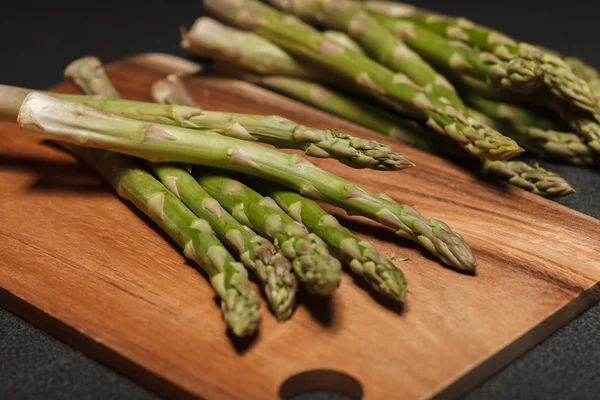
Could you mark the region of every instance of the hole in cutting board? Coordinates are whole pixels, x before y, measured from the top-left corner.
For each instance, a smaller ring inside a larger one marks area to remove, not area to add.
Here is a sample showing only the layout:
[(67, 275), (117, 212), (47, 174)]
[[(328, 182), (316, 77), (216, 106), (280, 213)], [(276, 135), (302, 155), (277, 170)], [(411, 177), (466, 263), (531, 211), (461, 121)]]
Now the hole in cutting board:
[[(301, 400), (306, 395), (327, 392), (329, 396), (324, 398), (342, 400), (360, 400), (363, 396), (363, 389), (358, 380), (347, 374), (339, 371), (323, 369), (317, 370), (309, 370), (291, 376), (282, 384), (279, 393), (280, 399), (285, 400)], [(331, 394), (337, 395), (332, 398)], [(310, 398), (319, 398), (311, 396)]]

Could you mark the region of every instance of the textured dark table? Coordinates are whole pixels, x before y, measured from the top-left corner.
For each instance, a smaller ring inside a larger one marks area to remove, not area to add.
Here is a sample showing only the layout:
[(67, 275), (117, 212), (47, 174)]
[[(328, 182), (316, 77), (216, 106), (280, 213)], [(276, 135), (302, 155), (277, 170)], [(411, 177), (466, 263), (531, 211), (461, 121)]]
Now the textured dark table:
[[(134, 1), (124, 0), (82, 1), (75, 2), (53, 1), (34, 6), (34, 2), (12, 1), (9, 6), (4, 5), (0, 17), (0, 46), (4, 54), (0, 63), (1, 83), (44, 89), (61, 81), (63, 67), (76, 57), (93, 54), (106, 63), (136, 53), (152, 51), (183, 55), (179, 48), (178, 26), (188, 26), (202, 13), (201, 1)], [(0, 308), (0, 399), (155, 399), (155, 395), (35, 328), (7, 311)], [(466, 396), (467, 399), (597, 399), (600, 390), (600, 308), (599, 304), (567, 325)], [(598, 25), (600, 3), (587, 0), (574, 0), (558, 4), (540, 0), (470, 1), (421, 0), (417, 4), (437, 11), (461, 15), (504, 31), (523, 40), (543, 45), (582, 58), (600, 68)], [(569, 180), (579, 190), (577, 194), (560, 201), (564, 205), (600, 219), (600, 172), (544, 163)], [(313, 395), (302, 398), (334, 400), (341, 397), (329, 394)]]

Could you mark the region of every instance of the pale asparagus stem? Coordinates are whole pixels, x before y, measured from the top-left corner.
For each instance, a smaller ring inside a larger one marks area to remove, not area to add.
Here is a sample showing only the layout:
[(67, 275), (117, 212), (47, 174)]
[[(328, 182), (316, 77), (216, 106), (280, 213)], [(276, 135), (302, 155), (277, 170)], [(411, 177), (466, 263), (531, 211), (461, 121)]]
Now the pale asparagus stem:
[(443, 69), (464, 84), (471, 84), (475, 81), (483, 84), (497, 86), (521, 93), (531, 93), (543, 84), (543, 74), (539, 65), (528, 60), (518, 59), (505, 61), (490, 53), (475, 51), (467, 46), (457, 45), (444, 37), (423, 27), (407, 18), (393, 18), (383, 14), (371, 13), (379, 22), (403, 40), (414, 50), (438, 68)]
[(201, 56), (206, 56), (216, 59), (237, 64), (261, 74), (281, 74), (300, 77), (318, 79), (321, 72), (316, 68), (305, 65), (297, 60), (281, 49), (259, 35), (250, 34), (224, 25), (219, 22), (207, 17), (201, 17), (196, 20), (189, 31), (181, 31), (182, 38), (181, 46), (191, 53)]
[(100, 61), (95, 57), (84, 57), (74, 61), (68, 65), (64, 72), (65, 77), (72, 80), (80, 87), (86, 87), (86, 94), (95, 94), (110, 98), (116, 98), (120, 97), (108, 79)]
[(581, 137), (573, 133), (562, 132), (554, 130), (556, 123), (543, 115), (534, 111), (515, 104), (505, 103), (468, 94), (466, 101), (487, 117), (494, 120), (493, 124), (499, 124), (503, 131), (510, 135), (522, 146), (540, 156), (579, 165), (597, 165), (599, 160), (597, 156)]
[(427, 121), (430, 128), (451, 137), (458, 142), (473, 155), (493, 159), (508, 159), (523, 151), (514, 141), (483, 125), (461, 114), (455, 107), (442, 103), (422, 90), (404, 81), (400, 77), (371, 59), (354, 54), (324, 38), (321, 33), (292, 16), (281, 13), (256, 1), (248, 0), (206, 0), (205, 5), (208, 10), (241, 27), (253, 30), (269, 39), (294, 54), (305, 58), (349, 81), (360, 84), (363, 91), (386, 99), (397, 107), (402, 107), (414, 114), (423, 122)]
[(452, 232), (448, 226), (436, 219), (426, 219), (411, 207), (395, 203), (387, 196), (370, 191), (315, 166), (296, 154), (288, 154), (257, 144), (206, 132), (144, 122), (124, 118), (103, 112), (86, 105), (69, 102), (40, 93), (31, 93), (24, 102), (19, 113), (19, 126), (36, 132), (38, 136), (72, 143), (88, 147), (104, 148), (153, 161), (167, 161), (197, 164), (236, 171), (274, 181), (298, 191), (305, 196), (326, 201), (356, 215), (361, 215), (395, 229), (398, 235), (418, 242), (449, 266), (464, 270), (474, 270), (476, 263), (469, 246), (458, 234)]
[[(566, 181), (555, 174), (550, 173), (536, 165), (532, 165), (522, 162), (500, 161), (494, 163), (491, 168), (488, 160), (481, 160), (469, 157), (456, 143), (447, 138), (422, 128), (418, 124), (381, 111), (369, 105), (316, 84), (298, 79), (274, 76), (276, 77), (254, 77), (253, 82), (275, 90), (326, 111), (388, 136), (410, 144), (422, 150), (440, 155), (476, 170), (480, 170), (491, 178), (509, 183), (514, 186), (530, 191), (534, 187), (538, 188), (537, 193), (546, 197), (561, 196), (574, 192)], [(477, 118), (481, 118), (476, 111), (470, 110), (471, 114)], [(562, 190), (556, 190), (559, 186)]]
[(164, 163), (147, 163), (148, 166), (163, 184), (200, 218), (206, 221), (222, 242), (226, 244), (238, 255), (244, 266), (255, 274), (273, 312), (279, 321), (283, 321), (289, 318), (292, 314), (297, 286), (297, 281), (292, 271), (292, 264), (281, 252), (276, 250), (270, 241), (256, 234), (241, 224), (198, 184), (191, 174), (181, 167)]
[(68, 144), (62, 144), (69, 150), (79, 156), (89, 164), (113, 186), (119, 196), (133, 204), (162, 228), (183, 250), (186, 257), (195, 262), (208, 274), (212, 286), (220, 298), (225, 321), (234, 334), (241, 337), (255, 334), (260, 320), (260, 304), (257, 296), (248, 283), (248, 274), (242, 264), (236, 262), (215, 236), (207, 221), (197, 217), (178, 199), (140, 165), (134, 158), (121, 154), (95, 149), (81, 147)]
[(176, 104), (184, 106), (198, 107), (179, 76), (170, 74), (164, 79), (162, 79), (154, 83), (151, 89), (152, 96), (158, 103), (165, 104)]
[(267, 116), (208, 111), (193, 107), (157, 104), (123, 100), (107, 100), (95, 97), (63, 96), (70, 101), (81, 102), (103, 111), (128, 118), (144, 121), (201, 130), (207, 130), (238, 139), (267, 143), (279, 148), (301, 149), (309, 156), (320, 158), (334, 158), (345, 164), (354, 168), (367, 168), (384, 171), (394, 171), (412, 167), (413, 163), (390, 147), (380, 142), (355, 137), (333, 129), (321, 130), (300, 125), (288, 119), (274, 115)]
[(366, 240), (361, 240), (340, 224), (335, 217), (324, 210), (315, 202), (297, 193), (279, 185), (263, 180), (253, 179), (252, 182), (263, 195), (270, 197), (295, 220), (303, 224), (311, 231), (324, 240), (356, 274), (364, 278), (374, 290), (402, 303), (406, 293), (406, 281), (401, 271), (397, 269), (391, 261), (380, 255), (372, 243)]
[(338, 260), (330, 255), (327, 246), (318, 235), (309, 233), (303, 225), (295, 221), (283, 212), (271, 198), (264, 197), (240, 182), (217, 170), (195, 167), (194, 174), (199, 184), (216, 199), (228, 211), (241, 223), (250, 227), (266, 237), (270, 238), (278, 249), (291, 261), (297, 276), (304, 284), (309, 292), (324, 296), (332, 294), (339, 287), (341, 266)]
[[(146, 162), (147, 166), (151, 169), (164, 185), (189, 207), (196, 215), (208, 223), (214, 230), (222, 242), (228, 244), (231, 249), (235, 250), (246, 267), (253, 271), (259, 279), (264, 292), (277, 319), (281, 321), (289, 318), (292, 312), (297, 284), (296, 280), (291, 271), (291, 265), (283, 255), (277, 253), (270, 242), (248, 231), (225, 211), (221, 210), (218, 202), (210, 197), (195, 180), (185, 168), (163, 163), (152, 163)], [(121, 97), (105, 74), (101, 74), (104, 81), (101, 87), (110, 87), (113, 99)], [(76, 83), (82, 91), (95, 94), (95, 87), (88, 86), (89, 81), (78, 81)], [(170, 84), (184, 86), (175, 79), (167, 79), (165, 88), (171, 93), (174, 89)], [(77, 62), (84, 68), (89, 59), (84, 59)], [(175, 98), (181, 97), (181, 91), (175, 90)], [(97, 64), (96, 70), (102, 72), (102, 64)], [(189, 96), (180, 100), (192, 101)]]
[[(365, 11), (360, 3), (344, 0), (271, 0), (270, 2), (281, 9), (294, 14), (308, 21), (321, 23), (332, 29), (343, 31), (349, 35), (361, 45), (363, 50), (385, 66), (396, 72), (406, 74), (408, 82), (412, 81), (436, 97), (444, 99), (461, 111), (465, 111), (465, 106), (453, 87), (444, 76), (440, 74), (391, 32)], [(348, 48), (347, 41), (341, 45)]]
[(548, 91), (548, 95), (557, 97), (568, 103), (579, 111), (594, 114), (598, 112), (598, 104), (587, 82), (572, 71), (567, 62), (559, 56), (543, 49), (523, 42), (519, 42), (501, 33), (461, 18), (455, 18), (433, 14), (423, 11), (417, 15), (402, 18), (406, 21), (414, 21), (435, 32), (446, 37), (451, 40), (459, 41), (490, 55), (504, 62), (514, 63), (519, 62), (537, 64), (543, 75), (543, 82)]
[(563, 196), (576, 192), (563, 178), (558, 175), (542, 168), (535, 163), (529, 164), (518, 161), (499, 162), (489, 161), (485, 161), (482, 166), (485, 173), (491, 173), (498, 177), (504, 176), (504, 179), (511, 184), (518, 186), (535, 194), (542, 196), (553, 197)]

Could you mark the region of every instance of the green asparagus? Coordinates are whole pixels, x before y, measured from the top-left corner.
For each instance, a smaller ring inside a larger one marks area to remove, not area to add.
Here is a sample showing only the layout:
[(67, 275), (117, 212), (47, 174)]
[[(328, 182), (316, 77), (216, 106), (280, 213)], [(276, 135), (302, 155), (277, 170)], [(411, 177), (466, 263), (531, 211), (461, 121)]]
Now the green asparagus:
[(519, 161), (497, 162), (487, 160), (482, 164), (484, 172), (492, 174), (497, 177), (504, 176), (506, 181), (538, 195), (547, 196), (564, 196), (575, 192), (575, 190), (562, 178), (556, 174), (541, 168), (537, 163), (527, 164)]
[(179, 166), (162, 163), (147, 163), (148, 166), (163, 184), (178, 197), (199, 217), (206, 221), (222, 242), (226, 244), (238, 254), (245, 267), (254, 273), (259, 280), (271, 308), (279, 321), (287, 320), (292, 313), (297, 285), (297, 281), (291, 270), (291, 263), (285, 258), (281, 252), (276, 250), (270, 241), (256, 234), (241, 224), (226, 211), (222, 209), (219, 203), (202, 188), (189, 172)]
[[(443, 98), (463, 112), (465, 107), (455, 89), (445, 77), (436, 71), (416, 53), (365, 11), (359, 3), (343, 0), (270, 0), (272, 4), (285, 11), (290, 12), (309, 22), (318, 22), (331, 28), (346, 32), (362, 46), (362, 50), (393, 71), (399, 73), (404, 73), (408, 78), (407, 82), (413, 82), (439, 98)], [(347, 44), (342, 46), (348, 48)]]
[(468, 151), (478, 157), (494, 159), (508, 159), (523, 151), (515, 142), (484, 125), (465, 117), (452, 106), (439, 106), (437, 100), (422, 90), (404, 81), (404, 75), (399, 76), (371, 59), (354, 54), (328, 40), (318, 31), (303, 23), (293, 16), (284, 14), (254, 0), (206, 0), (205, 7), (211, 12), (241, 27), (255, 31), (296, 55), (306, 58), (350, 81), (358, 83), (366, 91), (386, 99), (397, 107), (418, 115), (422, 122), (428, 122), (429, 127), (456, 140)]
[(517, 105), (499, 102), (476, 96), (468, 95), (466, 99), (468, 103), (487, 116), (495, 119), (503, 131), (517, 141), (520, 145), (538, 155), (545, 158), (558, 160), (578, 165), (598, 165), (598, 157), (582, 138), (573, 133), (563, 132), (555, 130), (558, 124), (543, 114)]
[(548, 96), (556, 96), (579, 110), (594, 114), (598, 112), (597, 103), (586, 81), (572, 72), (570, 67), (563, 59), (532, 45), (517, 41), (501, 33), (473, 23), (462, 18), (443, 17), (426, 13), (419, 13), (418, 15), (399, 18), (404, 22), (415, 22), (434, 32), (453, 40), (462, 42), (476, 49), (490, 58), (495, 57), (502, 62), (514, 62), (533, 63), (539, 66), (543, 76), (544, 85), (549, 91)]
[(78, 155), (100, 173), (114, 188), (120, 197), (131, 202), (158, 225), (183, 248), (185, 256), (194, 261), (209, 275), (211, 284), (220, 298), (225, 321), (236, 336), (247, 336), (256, 332), (260, 319), (260, 304), (257, 296), (248, 283), (248, 275), (243, 265), (235, 261), (214, 234), (207, 221), (196, 216), (177, 198), (140, 165), (134, 158), (116, 153), (71, 145), (64, 145), (72, 152)]
[(271, 198), (264, 197), (237, 180), (230, 177), (219, 170), (202, 167), (194, 167), (193, 173), (199, 184), (242, 224), (250, 227), (266, 237), (274, 241), (276, 247), (291, 261), (297, 276), (305, 285), (309, 292), (325, 296), (329, 295), (337, 289), (340, 283), (340, 274), (341, 266), (338, 260), (330, 255), (327, 245), (316, 234), (310, 234), (303, 225), (295, 221), (283, 212)]
[(314, 79), (322, 79), (322, 72), (316, 68), (302, 63), (291, 56), (287, 52), (260, 36), (228, 27), (209, 17), (201, 17), (196, 20), (188, 32), (182, 30), (182, 37), (181, 46), (189, 52), (196, 55), (209, 57), (228, 62), (234, 62), (259, 74), (279, 74)]
[[(296, 190), (309, 197), (323, 200), (340, 207), (351, 213), (364, 216), (394, 229), (398, 235), (418, 242), (448, 265), (459, 269), (474, 270), (476, 263), (470, 248), (465, 241), (445, 224), (435, 219), (426, 219), (411, 207), (395, 203), (387, 196), (370, 191), (317, 167), (296, 154), (288, 154), (257, 144), (212, 133), (127, 119), (98, 110), (86, 105), (65, 101), (52, 96), (34, 92), (28, 95), (21, 107), (18, 120), (19, 126), (35, 132), (44, 138), (59, 140), (89, 147), (103, 148), (154, 161), (167, 161), (197, 164), (236, 171), (274, 181)], [(13, 101), (0, 96), (0, 103)]]
[(117, 98), (119, 97), (114, 88), (109, 82), (105, 72), (100, 61), (95, 57), (89, 57), (81, 58), (72, 63), (65, 69), (64, 73), (65, 77), (75, 82), (80, 87), (88, 87), (86, 94), (95, 94), (110, 98)]
[(335, 217), (324, 210), (314, 201), (286, 188), (268, 181), (253, 179), (252, 182), (262, 194), (271, 198), (295, 220), (305, 225), (309, 230), (323, 239), (356, 274), (364, 278), (372, 288), (381, 293), (400, 302), (404, 300), (406, 292), (406, 281), (402, 273), (386, 258), (380, 255), (371, 242), (365, 240), (361, 240), (340, 224)]
[(320, 130), (300, 125), (288, 119), (277, 116), (267, 116), (208, 111), (193, 107), (157, 104), (123, 100), (108, 100), (96, 97), (59, 96), (70, 101), (80, 102), (106, 112), (137, 120), (215, 132), (225, 136), (244, 140), (257, 141), (270, 144), (278, 148), (302, 149), (306, 155), (319, 158), (334, 158), (345, 164), (354, 168), (368, 168), (385, 171), (399, 170), (414, 166), (413, 163), (387, 145), (376, 141), (357, 138), (334, 129)]
[(543, 74), (541, 68), (534, 62), (522, 59), (512, 59), (505, 61), (490, 53), (477, 51), (473, 49), (454, 42), (407, 19), (396, 19), (383, 14), (371, 13), (380, 23), (403, 40), (412, 48), (427, 60), (456, 79), (462, 84), (498, 87), (521, 93), (531, 93), (543, 83)]
[[(282, 255), (276, 252), (273, 246), (268, 240), (248, 231), (230, 215), (221, 209), (219, 204), (200, 186), (184, 167), (163, 163), (150, 163), (145, 163), (154, 173), (163, 184), (200, 218), (208, 222), (221, 241), (225, 243), (239, 255), (245, 267), (251, 270), (259, 278), (262, 288), (277, 319), (281, 321), (287, 319), (292, 313), (297, 283), (295, 278), (291, 272), (291, 263)], [(158, 92), (154, 91), (157, 96), (165, 95), (193, 103), (191, 96), (186, 96), (187, 93), (179, 80), (175, 77), (168, 80)], [(103, 71), (102, 65), (96, 58), (94, 67), (100, 74), (98, 81), (102, 87), (110, 88), (111, 98), (120, 98), (119, 94)], [(93, 94), (102, 94), (95, 91), (98, 86), (90, 86), (91, 80), (81, 79), (75, 83), (82, 91)], [(85, 66), (89, 59), (80, 59), (71, 64), (67, 69), (74, 65)]]

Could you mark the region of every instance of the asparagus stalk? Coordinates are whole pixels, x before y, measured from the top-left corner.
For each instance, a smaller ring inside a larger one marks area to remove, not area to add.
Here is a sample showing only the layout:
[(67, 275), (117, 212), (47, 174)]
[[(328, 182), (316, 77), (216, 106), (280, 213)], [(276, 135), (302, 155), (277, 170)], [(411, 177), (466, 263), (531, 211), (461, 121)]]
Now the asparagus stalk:
[(207, 10), (243, 28), (251, 30), (269, 39), (293, 54), (307, 59), (351, 82), (358, 83), (364, 91), (383, 98), (395, 106), (415, 114), (432, 129), (449, 136), (460, 143), (467, 151), (478, 157), (484, 157), (492, 159), (509, 159), (523, 150), (515, 142), (484, 125), (462, 115), (456, 108), (440, 102), (435, 98), (405, 80), (404, 75), (399, 76), (371, 59), (357, 55), (328, 40), (318, 31), (303, 23), (293, 16), (281, 13), (270, 7), (253, 0), (208, 0), (204, 3)]
[[(498, 161), (491, 165), (489, 160), (481, 160), (470, 157), (454, 142), (448, 138), (424, 129), (418, 124), (384, 112), (360, 101), (336, 92), (317, 84), (299, 79), (278, 76), (268, 77), (246, 75), (247, 79), (256, 84), (275, 90), (343, 118), (381, 133), (412, 145), (422, 150), (440, 155), (480, 171), (491, 178), (502, 181), (545, 197), (555, 197), (573, 193), (574, 189), (563, 179), (556, 174), (547, 171), (536, 164), (530, 164), (518, 161)], [(479, 118), (477, 111), (471, 110), (471, 114)]]
[(531, 93), (543, 83), (543, 76), (541, 68), (536, 64), (528, 60), (516, 59), (505, 61), (490, 53), (476, 51), (471, 48), (456, 43), (407, 19), (396, 19), (383, 14), (371, 13), (379, 22), (404, 41), (427, 60), (457, 79), (463, 84), (498, 87), (521, 93)]
[(190, 93), (188, 92), (180, 78), (176, 75), (171, 74), (164, 79), (162, 79), (154, 83), (151, 89), (152, 96), (158, 103), (165, 104), (177, 104), (182, 106), (197, 107), (197, 106)]
[(340, 274), (341, 266), (338, 260), (330, 255), (328, 248), (319, 236), (309, 233), (304, 226), (293, 220), (281, 210), (271, 198), (264, 197), (240, 182), (217, 170), (199, 167), (194, 169), (194, 175), (200, 185), (242, 224), (250, 227), (266, 237), (274, 241), (276, 247), (291, 261), (297, 276), (305, 285), (309, 292), (325, 296), (329, 295), (338, 288), (340, 281)]
[[(410, 17), (401, 17), (402, 21), (416, 22), (430, 30), (453, 40), (460, 41), (480, 50), (485, 54), (491, 54), (504, 62), (531, 62), (538, 65), (543, 75), (544, 86), (549, 90), (548, 95), (558, 97), (581, 112), (587, 112), (593, 115), (598, 112), (597, 102), (585, 80), (577, 76), (563, 59), (536, 46), (517, 41), (501, 33), (473, 23), (462, 18), (445, 17), (425, 12), (422, 12)], [(381, 17), (386, 20), (390, 17)]]
[(86, 88), (84, 93), (91, 94), (95, 94), (110, 98), (119, 98), (118, 94), (108, 79), (100, 61), (96, 57), (90, 56), (81, 58), (73, 62), (65, 69), (64, 73), (65, 77), (74, 81), (77, 86)]
[(313, 66), (301, 62), (297, 60), (282, 49), (261, 36), (228, 27), (209, 17), (201, 17), (196, 20), (189, 31), (181, 31), (182, 38), (181, 46), (189, 52), (196, 55), (203, 56), (240, 65), (260, 74), (279, 74), (310, 79), (322, 79), (322, 71)]
[(484, 172), (499, 177), (503, 176), (506, 181), (538, 195), (552, 197), (564, 196), (576, 192), (563, 178), (558, 175), (542, 168), (536, 163), (529, 164), (518, 161), (498, 162), (486, 160), (482, 165)]
[(514, 104), (504, 103), (471, 95), (466, 97), (468, 103), (487, 116), (497, 121), (506, 133), (515, 139), (520, 145), (542, 157), (567, 162), (578, 165), (596, 165), (598, 161), (597, 156), (581, 137), (573, 133), (563, 132), (554, 130), (556, 123), (542, 114), (536, 112)]
[[(94, 96), (63, 95), (51, 94), (52, 96), (73, 102), (82, 103), (106, 112), (128, 118), (149, 122), (219, 133), (223, 135), (244, 140), (257, 141), (270, 144), (278, 148), (301, 149), (307, 155), (318, 158), (334, 158), (353, 168), (368, 168), (383, 171), (396, 171), (415, 166), (412, 162), (389, 146), (377, 141), (358, 138), (333, 129), (321, 130), (300, 125), (288, 119), (277, 116), (267, 116), (208, 111), (195, 107), (157, 104), (126, 100), (112, 100)], [(15, 88), (21, 98), (33, 90)]]
[(289, 318), (293, 310), (297, 285), (297, 281), (291, 270), (293, 266), (282, 253), (276, 250), (271, 242), (248, 229), (221, 207), (219, 203), (202, 188), (190, 173), (178, 166), (165, 163), (147, 163), (147, 165), (163, 184), (200, 218), (207, 222), (222, 242), (226, 244), (237, 253), (245, 267), (254, 273), (258, 279), (273, 312), (279, 321), (283, 321)]
[(267, 143), (279, 148), (300, 149), (310, 156), (320, 158), (334, 158), (345, 164), (354, 168), (368, 168), (385, 171), (399, 170), (414, 166), (412, 162), (388, 146), (380, 142), (354, 137), (333, 129), (321, 130), (300, 125), (288, 119), (277, 116), (267, 116), (208, 111), (193, 107), (174, 105), (166, 105), (123, 100), (108, 100), (96, 97), (59, 96), (69, 101), (80, 102), (106, 112), (124, 117), (148, 122), (216, 132), (222, 135), (240, 139)]
[[(291, 265), (283, 255), (276, 252), (272, 244), (267, 240), (247, 230), (229, 214), (221, 209), (220, 205), (198, 184), (188, 171), (180, 166), (172, 165), (165, 163), (146, 163), (162, 183), (199, 217), (208, 222), (221, 241), (225, 243), (239, 255), (245, 267), (253, 271), (258, 278), (272, 310), (279, 321), (287, 319), (292, 313), (297, 283), (295, 278), (291, 272)], [(193, 103), (193, 99), (189, 95), (178, 78), (175, 77), (155, 86), (160, 90), (152, 90), (157, 97), (165, 96)], [(91, 86), (91, 80), (81, 79), (75, 82), (82, 91), (93, 94), (101, 94), (96, 92), (97, 87), (109, 88), (110, 97), (118, 99), (120, 95), (104, 72), (101, 63), (97, 59), (93, 62), (95, 69), (100, 72), (99, 86)], [(67, 70), (74, 65), (80, 65), (83, 69), (90, 59), (80, 59), (71, 64)]]
[[(461, 111), (465, 112), (465, 106), (454, 88), (446, 78), (435, 70), (416, 53), (365, 11), (360, 3), (343, 0), (295, 0), (291, 1), (281, 0), (270, 0), (271, 4), (285, 11), (290, 12), (309, 22), (318, 22), (332, 29), (343, 31), (349, 35), (361, 45), (363, 50), (383, 65), (396, 72), (403, 73), (411, 80), (438, 98), (444, 98)], [(348, 49), (347, 45), (341, 45)]]
[(288, 154), (260, 145), (206, 132), (127, 119), (98, 110), (86, 105), (66, 101), (40, 93), (30, 93), (24, 101), (19, 112), (19, 126), (35, 131), (41, 137), (64, 141), (88, 147), (102, 148), (135, 156), (152, 161), (169, 161), (196, 164), (236, 171), (274, 181), (296, 190), (309, 197), (323, 200), (340, 207), (351, 213), (364, 216), (394, 229), (398, 235), (418, 242), (448, 265), (459, 269), (474, 270), (476, 262), (468, 245), (458, 234), (452, 232), (446, 224), (434, 219), (426, 219), (411, 207), (396, 203), (387, 196), (370, 191), (315, 166), (296, 154)]
[(256, 179), (252, 181), (261, 193), (271, 198), (295, 220), (303, 224), (312, 232), (323, 239), (357, 275), (363, 277), (376, 291), (402, 303), (406, 293), (406, 281), (402, 273), (386, 258), (380, 255), (373, 245), (367, 240), (361, 240), (340, 224), (335, 217), (324, 210), (314, 201), (286, 188), (271, 182)]
[(89, 164), (114, 187), (119, 196), (132, 203), (158, 225), (183, 248), (185, 256), (196, 263), (208, 274), (212, 286), (220, 298), (225, 321), (236, 336), (248, 336), (256, 332), (260, 319), (260, 304), (257, 296), (248, 283), (248, 275), (243, 265), (235, 261), (214, 234), (208, 222), (194, 215), (185, 205), (150, 174), (132, 157), (106, 151), (70, 145), (64, 145), (72, 152), (79, 156)]

